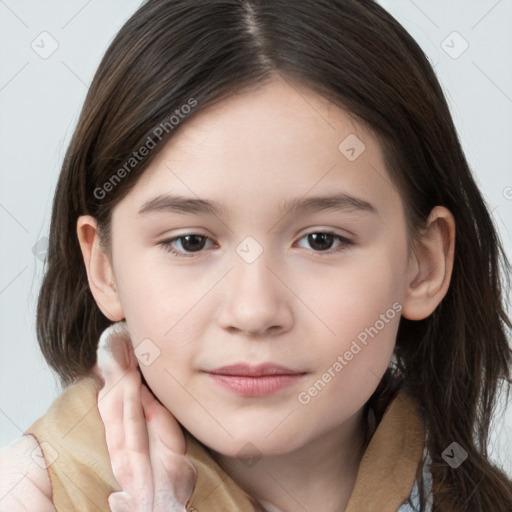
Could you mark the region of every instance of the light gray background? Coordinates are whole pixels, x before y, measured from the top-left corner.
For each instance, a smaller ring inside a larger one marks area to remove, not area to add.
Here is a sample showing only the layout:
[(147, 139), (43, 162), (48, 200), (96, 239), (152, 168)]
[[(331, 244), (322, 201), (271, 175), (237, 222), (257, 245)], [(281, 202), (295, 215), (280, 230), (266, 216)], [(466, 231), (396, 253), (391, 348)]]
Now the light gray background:
[[(61, 390), (39, 352), (35, 334), (35, 304), (42, 273), (45, 237), (48, 231), (52, 196), (62, 161), (90, 81), (107, 46), (121, 26), (140, 4), (140, 0), (50, 0), (0, 0), (0, 223), (2, 246), (0, 276), (0, 447), (9, 444), (42, 415)], [(512, 0), (381, 0), (381, 4), (394, 15), (417, 40), (429, 57), (445, 90), (464, 149), (498, 226), (508, 254), (512, 258), (512, 20)], [(493, 455), (512, 476), (512, 411), (510, 406), (506, 412), (496, 417), (491, 446)], [(59, 47), (49, 56), (43, 59), (31, 46), (41, 53), (51, 50), (53, 44)], [(32, 251), (39, 240), (38, 251)]]

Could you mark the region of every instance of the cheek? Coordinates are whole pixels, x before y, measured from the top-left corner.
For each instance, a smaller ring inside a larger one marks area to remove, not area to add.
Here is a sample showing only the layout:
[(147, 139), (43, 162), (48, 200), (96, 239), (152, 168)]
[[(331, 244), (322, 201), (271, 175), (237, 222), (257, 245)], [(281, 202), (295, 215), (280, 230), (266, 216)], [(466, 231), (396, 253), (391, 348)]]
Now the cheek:
[(218, 274), (214, 272), (202, 271), (198, 272), (197, 267), (176, 264), (166, 258), (166, 255), (152, 250), (145, 256), (141, 255), (123, 260), (118, 262), (116, 274), (122, 307), (126, 318), (138, 326), (137, 331), (142, 335), (146, 336), (157, 333), (157, 337), (169, 337), (176, 332), (185, 324), (193, 328), (193, 319), (197, 312), (195, 305), (201, 303), (208, 292), (218, 280)]
[[(183, 420), (182, 413), (190, 409), (191, 397), (195, 397), (195, 390), (191, 389), (190, 385), (196, 373), (197, 367), (196, 359), (201, 350), (201, 345), (202, 336), (193, 322), (186, 322), (187, 319), (168, 322), (170, 315), (168, 315), (164, 322), (152, 323), (152, 318), (131, 318), (131, 323), (127, 322), (134, 344), (135, 352), (139, 360), (139, 368), (152, 392), (166, 407), (174, 413), (179, 421)], [(149, 354), (149, 364), (145, 364), (144, 354)], [(138, 347), (135, 340), (145, 338)]]
[[(331, 332), (330, 339), (348, 340), (357, 337), (359, 333), (379, 322), (378, 327), (381, 327), (380, 317), (388, 312), (386, 325), (398, 322), (400, 314), (396, 314), (397, 306), (393, 307), (395, 303), (400, 305), (403, 299), (405, 276), (406, 252), (394, 251), (384, 247), (379, 250), (360, 252), (346, 259), (343, 264), (324, 275), (313, 276), (309, 273), (300, 290), (301, 296), (306, 297), (312, 311), (321, 319)], [(328, 330), (324, 329), (328, 340), (329, 336)]]
[(318, 323), (318, 327), (324, 334), (318, 337), (324, 340), (316, 346), (317, 353), (316, 370), (320, 377), (326, 372), (325, 379), (329, 384), (325, 398), (333, 392), (333, 398), (341, 392), (349, 392), (348, 399), (361, 404), (370, 396), (386, 369), (393, 352), (402, 309), (404, 274), (404, 267), (406, 260), (406, 251), (381, 245), (381, 249), (355, 255), (343, 268), (335, 269), (329, 279), (325, 279), (319, 288), (312, 288), (311, 283), (305, 284), (312, 309), (323, 322), (325, 327)]
[(149, 386), (161, 401), (183, 397), (183, 390), (194, 363), (194, 357), (199, 351), (203, 335), (201, 318), (210, 318), (204, 306), (208, 303), (204, 296), (215, 283), (215, 276), (200, 278), (197, 274), (192, 277), (184, 267), (172, 269), (170, 265), (152, 262), (142, 262), (139, 258), (138, 263), (122, 262), (117, 273), (120, 297), (127, 324), (141, 371)]
[(321, 417), (325, 423), (324, 428), (335, 427), (357, 412), (368, 400), (375, 390), (389, 365), (394, 349), (397, 331), (401, 314), (401, 306), (391, 285), (365, 286), (358, 281), (351, 289), (350, 282), (346, 281), (347, 290), (352, 289), (353, 293), (343, 293), (334, 304), (324, 301), (325, 316), (335, 334), (326, 333), (312, 354), (315, 365), (313, 374), (300, 390), (297, 400), (312, 417)]

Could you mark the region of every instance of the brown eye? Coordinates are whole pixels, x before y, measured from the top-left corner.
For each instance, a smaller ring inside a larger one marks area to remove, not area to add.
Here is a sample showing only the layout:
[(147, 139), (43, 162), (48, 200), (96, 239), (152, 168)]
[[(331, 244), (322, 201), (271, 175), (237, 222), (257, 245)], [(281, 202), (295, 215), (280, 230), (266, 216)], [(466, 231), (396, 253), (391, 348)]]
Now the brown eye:
[(182, 240), (181, 244), (184, 250), (188, 252), (194, 252), (202, 249), (205, 245), (206, 237), (199, 235), (188, 235), (181, 237), (177, 240)]
[[(188, 234), (160, 242), (159, 245), (162, 245), (166, 251), (178, 256), (190, 257), (199, 252), (204, 248), (206, 243), (209, 239), (205, 236), (197, 234)], [(178, 243), (178, 249), (174, 245)]]
[[(330, 254), (341, 251), (347, 248), (348, 246), (353, 245), (353, 242), (346, 238), (329, 231), (325, 232), (321, 231), (322, 232), (316, 232), (310, 233), (301, 238), (301, 240), (306, 239), (313, 252)], [(333, 247), (337, 240), (338, 245)]]
[(330, 249), (335, 239), (333, 235), (329, 233), (313, 233), (308, 235), (308, 241), (310, 245), (313, 249), (322, 251)]

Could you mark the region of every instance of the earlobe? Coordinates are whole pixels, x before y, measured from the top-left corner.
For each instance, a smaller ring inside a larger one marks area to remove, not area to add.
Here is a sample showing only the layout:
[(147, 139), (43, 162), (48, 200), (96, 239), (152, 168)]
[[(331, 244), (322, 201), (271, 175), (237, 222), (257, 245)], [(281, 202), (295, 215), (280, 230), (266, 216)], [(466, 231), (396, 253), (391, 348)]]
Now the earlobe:
[(113, 321), (119, 321), (124, 319), (124, 315), (115, 282), (112, 266), (108, 256), (100, 246), (100, 242), (96, 219), (90, 215), (79, 216), (77, 223), (77, 234), (83, 257), (88, 279), (90, 290), (99, 308), (106, 317)]
[(416, 242), (415, 247), (410, 259), (408, 270), (408, 287), (403, 305), (402, 315), (411, 320), (421, 320), (429, 316), (436, 308), (448, 291), (453, 268), (455, 241), (455, 221), (450, 211), (446, 207), (437, 206), (430, 213), (425, 230), (421, 234), (420, 239)]

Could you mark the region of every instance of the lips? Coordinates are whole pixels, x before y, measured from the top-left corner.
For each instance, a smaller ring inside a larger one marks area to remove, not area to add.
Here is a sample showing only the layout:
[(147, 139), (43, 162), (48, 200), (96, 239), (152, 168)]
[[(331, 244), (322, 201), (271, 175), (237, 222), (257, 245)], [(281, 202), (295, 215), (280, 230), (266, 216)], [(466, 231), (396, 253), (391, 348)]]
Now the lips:
[(253, 366), (245, 364), (241, 364), (226, 366), (209, 371), (207, 373), (222, 375), (252, 377), (258, 377), (272, 375), (287, 375), (300, 374), (305, 372), (298, 372), (280, 365), (276, 365), (271, 363), (265, 363), (257, 366)]
[(296, 384), (307, 373), (293, 370), (280, 365), (270, 363), (266, 363), (257, 366), (253, 366), (245, 364), (238, 364), (219, 368), (206, 372), (215, 384), (219, 385), (223, 389), (240, 396), (247, 397), (261, 397), (277, 393)]

